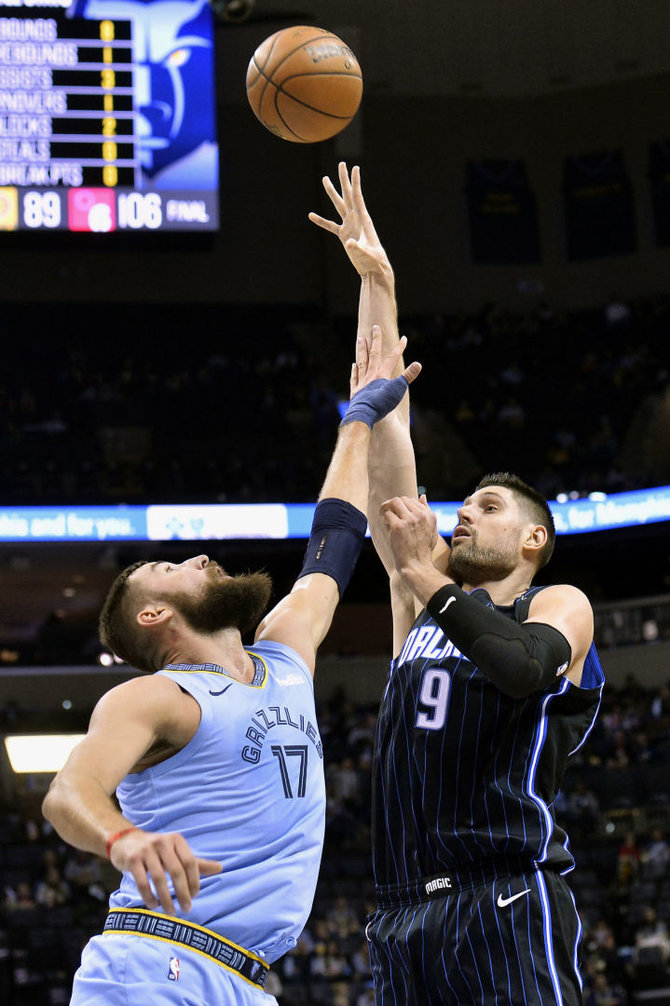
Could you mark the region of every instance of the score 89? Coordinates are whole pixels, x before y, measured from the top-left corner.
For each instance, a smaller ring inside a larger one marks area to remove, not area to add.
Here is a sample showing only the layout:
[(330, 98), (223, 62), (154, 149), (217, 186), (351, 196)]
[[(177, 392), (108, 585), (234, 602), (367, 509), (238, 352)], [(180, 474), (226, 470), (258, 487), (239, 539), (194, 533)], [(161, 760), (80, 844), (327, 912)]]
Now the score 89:
[(59, 227), (62, 217), (60, 196), (54, 191), (41, 192), (37, 191), (27, 191), (23, 199), (23, 221), (25, 226), (32, 229), (45, 228), (55, 228)]

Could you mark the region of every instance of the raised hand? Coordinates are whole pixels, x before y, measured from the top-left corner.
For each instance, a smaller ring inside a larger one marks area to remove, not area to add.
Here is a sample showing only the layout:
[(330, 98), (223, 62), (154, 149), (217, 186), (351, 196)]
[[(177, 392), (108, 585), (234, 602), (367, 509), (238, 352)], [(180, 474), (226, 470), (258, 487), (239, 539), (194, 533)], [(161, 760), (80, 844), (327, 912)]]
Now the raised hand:
[(427, 505), (424, 495), (420, 500), (408, 497), (395, 497), (383, 503), (379, 509), (388, 530), (396, 568), (401, 575), (405, 576), (408, 569), (414, 565), (432, 567), (432, 555), (437, 538), (436, 516)]
[(340, 222), (329, 220), (313, 212), (309, 213), (310, 221), (325, 230), (338, 236), (343, 245), (348, 256), (359, 274), (363, 276), (370, 272), (379, 271), (391, 272), (390, 262), (377, 234), (363, 197), (361, 185), (360, 170), (358, 166), (353, 166), (350, 177), (345, 162), (339, 162), (338, 170), (340, 193), (327, 175), (323, 179), (324, 188), (340, 218)]
[(356, 360), (352, 367), (350, 386), (351, 399), (349, 407), (342, 421), (342, 425), (355, 421), (365, 422), (370, 427), (390, 413), (399, 403), (404, 396), (408, 386), (418, 375), (422, 369), (420, 363), (412, 362), (399, 377), (390, 378), (407, 344), (407, 339), (403, 336), (387, 355), (382, 356), (382, 332), (380, 327), (376, 325), (372, 329), (372, 337), (370, 343), (361, 337), (357, 339)]

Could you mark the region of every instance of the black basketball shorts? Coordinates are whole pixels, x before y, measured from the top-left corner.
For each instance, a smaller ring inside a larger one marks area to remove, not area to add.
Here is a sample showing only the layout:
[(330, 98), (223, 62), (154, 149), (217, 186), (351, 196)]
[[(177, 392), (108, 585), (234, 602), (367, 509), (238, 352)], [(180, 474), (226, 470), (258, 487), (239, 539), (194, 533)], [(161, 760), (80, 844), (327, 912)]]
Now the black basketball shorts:
[(455, 878), (427, 878), (418, 888), (425, 899), (419, 901), (415, 884), (409, 899), (399, 888), (370, 915), (366, 930), (368, 939), (377, 1006), (464, 1006), (468, 1004), (507, 1006), (581, 1006), (583, 999), (577, 957), (581, 928), (572, 894), (564, 878), (552, 871), (530, 871), (497, 878), (493, 882), (459, 885)]

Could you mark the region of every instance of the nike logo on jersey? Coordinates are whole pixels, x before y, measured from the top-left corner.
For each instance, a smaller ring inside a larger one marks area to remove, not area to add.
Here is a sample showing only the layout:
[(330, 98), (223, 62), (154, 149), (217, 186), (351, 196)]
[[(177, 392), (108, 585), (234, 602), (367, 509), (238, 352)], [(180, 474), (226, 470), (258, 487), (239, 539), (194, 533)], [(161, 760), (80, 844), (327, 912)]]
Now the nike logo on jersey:
[(217, 691), (209, 690), (209, 694), (216, 697), (223, 694), (232, 686), (232, 682), (222, 689), (223, 690)]
[(511, 896), (507, 898), (503, 898), (503, 894), (499, 894), (497, 900), (497, 906), (503, 908), (520, 898), (525, 894), (530, 893), (530, 888)]
[(452, 602), (455, 602), (456, 598), (452, 596), (447, 600), (443, 607), (439, 610), (438, 614), (443, 614)]

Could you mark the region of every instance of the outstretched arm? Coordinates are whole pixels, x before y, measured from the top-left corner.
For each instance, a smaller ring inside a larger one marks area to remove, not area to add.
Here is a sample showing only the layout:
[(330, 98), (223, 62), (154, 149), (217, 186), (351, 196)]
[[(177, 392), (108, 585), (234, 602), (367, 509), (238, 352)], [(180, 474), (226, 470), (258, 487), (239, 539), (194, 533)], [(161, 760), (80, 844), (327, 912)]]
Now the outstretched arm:
[[(341, 220), (329, 220), (315, 213), (309, 215), (311, 222), (339, 238), (351, 262), (361, 278), (356, 349), (356, 360), (363, 362), (368, 351), (369, 334), (374, 323), (380, 324), (383, 332), (383, 352), (389, 353), (397, 349), (399, 338), (394, 272), (386, 252), (381, 243), (363, 197), (360, 168), (354, 165), (349, 175), (345, 162), (338, 164), (339, 191), (328, 176), (323, 179), (324, 188)], [(389, 576), (394, 628), (394, 652), (398, 651), (415, 617), (415, 599), (395, 573), (387, 528), (380, 516), (380, 505), (394, 495), (416, 496), (417, 480), (415, 460), (409, 425), (409, 395), (405, 395), (399, 407), (374, 427), (368, 458), (369, 488), (368, 516), (371, 534), (376, 550)], [(401, 370), (404, 361), (399, 357), (396, 372)]]
[(365, 359), (353, 365), (350, 385), (352, 396), (348, 411), (342, 422), (333, 456), (321, 491), (302, 571), (292, 591), (268, 614), (259, 627), (256, 638), (282, 642), (296, 650), (313, 671), (317, 649), (330, 626), (337, 603), (352, 571), (365, 535), (368, 494), (367, 458), (372, 427), (394, 409), (421, 368), (418, 363), (411, 364), (401, 376), (391, 379), (407, 340), (401, 340), (391, 354), (382, 354), (382, 331), (375, 325), (369, 351)]
[[(387, 355), (396, 349), (399, 339), (395, 290), (395, 278), (391, 264), (378, 236), (363, 197), (359, 166), (353, 166), (350, 176), (345, 162), (341, 162), (338, 166), (339, 192), (328, 176), (323, 177), (324, 188), (340, 218), (339, 223), (312, 212), (308, 218), (318, 226), (339, 238), (351, 262), (361, 278), (357, 338), (368, 338), (374, 323), (382, 328), (382, 352)], [(408, 400), (405, 399), (397, 411), (408, 419)], [(401, 357), (392, 376), (402, 373), (404, 364)]]

